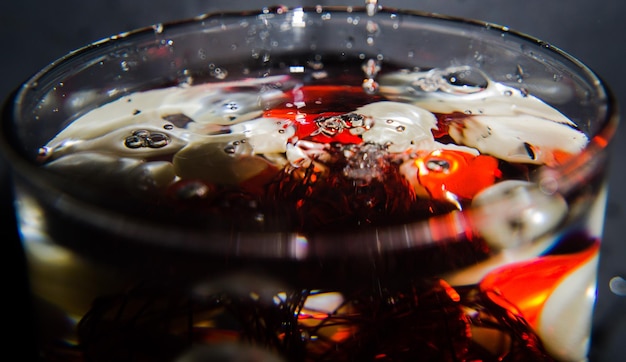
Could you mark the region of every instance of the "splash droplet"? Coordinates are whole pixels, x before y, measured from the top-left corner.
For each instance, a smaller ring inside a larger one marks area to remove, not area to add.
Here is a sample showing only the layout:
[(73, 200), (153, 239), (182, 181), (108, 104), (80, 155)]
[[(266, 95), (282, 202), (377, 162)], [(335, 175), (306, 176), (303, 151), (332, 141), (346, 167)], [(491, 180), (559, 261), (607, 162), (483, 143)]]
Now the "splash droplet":
[(370, 16), (374, 16), (376, 13), (378, 9), (378, 1), (376, 0), (366, 0), (365, 3), (366, 11), (369, 17)]
[(379, 88), (379, 84), (372, 78), (368, 78), (363, 81), (363, 86), (362, 84), (364, 91), (368, 94), (375, 94), (378, 92)]

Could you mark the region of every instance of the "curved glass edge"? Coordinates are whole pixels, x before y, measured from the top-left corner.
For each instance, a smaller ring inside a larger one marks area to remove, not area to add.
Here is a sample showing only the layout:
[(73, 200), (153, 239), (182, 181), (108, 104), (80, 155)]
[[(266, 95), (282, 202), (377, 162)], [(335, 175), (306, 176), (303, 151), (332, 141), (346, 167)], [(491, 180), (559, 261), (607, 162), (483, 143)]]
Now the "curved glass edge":
[[(151, 224), (141, 220), (132, 220), (133, 228), (121, 227), (130, 225), (128, 219), (121, 220), (119, 215), (65, 195), (62, 202), (55, 205), (62, 211), (71, 209), (78, 219), (103, 229), (123, 231), (125, 238), (139, 240), (136, 236), (140, 235), (145, 239), (162, 246), (218, 254), (227, 252), (250, 257), (304, 259), (312, 257), (327, 256), (375, 254), (406, 249), (413, 249), (439, 243), (447, 243), (466, 240), (471, 237), (468, 233), (480, 220), (481, 208), (474, 208), (435, 217), (428, 220), (397, 226), (373, 228), (341, 234), (306, 234), (295, 232), (198, 232)], [(611, 91), (595, 72), (574, 57), (562, 50), (532, 36), (499, 25), (481, 21), (413, 10), (382, 8), (378, 13), (397, 14), (438, 19), (487, 28), (506, 33), (541, 46), (546, 50), (567, 61), (596, 81), (595, 85), (606, 99), (606, 118), (598, 133), (593, 135), (588, 145), (579, 155), (556, 167), (542, 166), (536, 180), (538, 188), (542, 180), (549, 180), (557, 185), (551, 192), (567, 193), (601, 167), (607, 167), (607, 150), (615, 134), (619, 120), (617, 104)], [(51, 71), (91, 50), (130, 40), (134, 37), (163, 32), (166, 28), (183, 26), (217, 17), (262, 15), (268, 11), (220, 12), (203, 14), (193, 18), (141, 28), (109, 37), (82, 47), (53, 62), (35, 74), (12, 93), (3, 106), (0, 134), (0, 150), (18, 176), (49, 195), (64, 195), (62, 185), (66, 180), (43, 170), (17, 151), (17, 141), (12, 137), (8, 120), (14, 119), (17, 106), (24, 92)], [(360, 14), (367, 17), (364, 7), (323, 6), (321, 11)], [(303, 7), (303, 12), (319, 12), (321, 8)], [(58, 201), (59, 196), (50, 196), (52, 203)], [(81, 212), (75, 213), (77, 207)]]

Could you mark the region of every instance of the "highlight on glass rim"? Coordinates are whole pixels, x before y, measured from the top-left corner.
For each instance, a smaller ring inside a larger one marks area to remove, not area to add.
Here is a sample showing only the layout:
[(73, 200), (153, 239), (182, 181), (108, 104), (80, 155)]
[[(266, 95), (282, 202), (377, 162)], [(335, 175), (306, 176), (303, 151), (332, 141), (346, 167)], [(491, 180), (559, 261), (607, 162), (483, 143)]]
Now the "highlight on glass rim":
[(27, 81), (3, 112), (1, 144), (13, 168), (17, 214), (35, 308), (39, 353), (42, 361), (203, 361), (207, 360), (320, 361), (587, 361), (606, 195), (608, 147), (618, 120), (604, 84), (578, 60), (529, 36), (476, 21), (384, 8), (375, 0), (366, 0), (362, 7), (269, 7), (258, 11), (217, 13), (129, 32), (86, 46), (55, 62)]

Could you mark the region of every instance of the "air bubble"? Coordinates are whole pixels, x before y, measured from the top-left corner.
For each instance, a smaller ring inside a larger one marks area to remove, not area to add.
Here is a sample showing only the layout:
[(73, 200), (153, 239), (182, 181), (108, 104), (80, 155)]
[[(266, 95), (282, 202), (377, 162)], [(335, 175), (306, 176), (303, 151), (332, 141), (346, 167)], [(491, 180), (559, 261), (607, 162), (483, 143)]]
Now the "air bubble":
[(146, 145), (151, 148), (160, 148), (165, 147), (168, 143), (169, 145), (169, 139), (166, 134), (157, 133), (153, 133), (148, 137), (146, 139)]
[(218, 67), (214, 69), (213, 69), (211, 73), (212, 76), (220, 80), (227, 78), (228, 74), (228, 72), (224, 69)]
[(133, 136), (137, 136), (143, 138), (149, 137), (150, 133), (148, 130), (137, 130), (132, 133)]
[(144, 147), (144, 139), (138, 136), (131, 136), (126, 138), (124, 143), (126, 147), (133, 149)]
[(402, 132), (406, 130), (406, 127), (401, 125), (399, 126), (397, 126), (396, 129), (398, 132)]
[(427, 161), (426, 166), (428, 170), (435, 172), (446, 172), (450, 170), (450, 164), (448, 161), (440, 159), (434, 159)]

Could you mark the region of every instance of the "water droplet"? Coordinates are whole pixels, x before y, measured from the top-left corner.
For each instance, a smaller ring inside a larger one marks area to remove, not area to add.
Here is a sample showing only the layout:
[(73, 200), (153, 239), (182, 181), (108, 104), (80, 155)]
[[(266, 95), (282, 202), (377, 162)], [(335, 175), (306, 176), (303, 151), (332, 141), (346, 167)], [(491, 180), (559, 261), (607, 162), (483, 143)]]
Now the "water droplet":
[(366, 29), (369, 34), (377, 34), (379, 31), (379, 27), (377, 23), (373, 21), (369, 20), (366, 25)]
[(365, 1), (366, 11), (369, 17), (370, 16), (374, 16), (376, 13), (378, 9), (378, 1), (376, 0), (367, 0)]
[(513, 95), (513, 92), (510, 90), (506, 90), (505, 92), (504, 90), (504, 95), (508, 97)]
[(130, 70), (130, 68), (128, 62), (124, 60), (120, 64), (120, 68), (121, 66), (122, 71), (126, 72)]
[(47, 159), (51, 152), (51, 148), (46, 146), (44, 147), (39, 148), (37, 156), (39, 160)]
[(626, 280), (623, 278), (619, 276), (614, 276), (616, 277), (611, 278), (609, 282), (609, 287), (612, 293), (619, 296), (626, 296)]
[(362, 70), (363, 70), (367, 78), (373, 78), (377, 75), (381, 68), (379, 63), (376, 60), (372, 59), (368, 59), (362, 66)]
[(159, 34), (163, 33), (164, 29), (164, 27), (162, 23), (157, 24), (153, 25), (154, 32), (157, 34)]
[(406, 127), (402, 125), (398, 126), (397, 125), (396, 129), (398, 132), (402, 132), (406, 130)]
[(365, 79), (362, 86), (365, 92), (370, 95), (375, 94), (377, 93), (379, 89), (379, 85), (374, 79), (370, 78), (369, 79)]
[(171, 124), (167, 124), (162, 127), (166, 130), (171, 130), (175, 127)]

